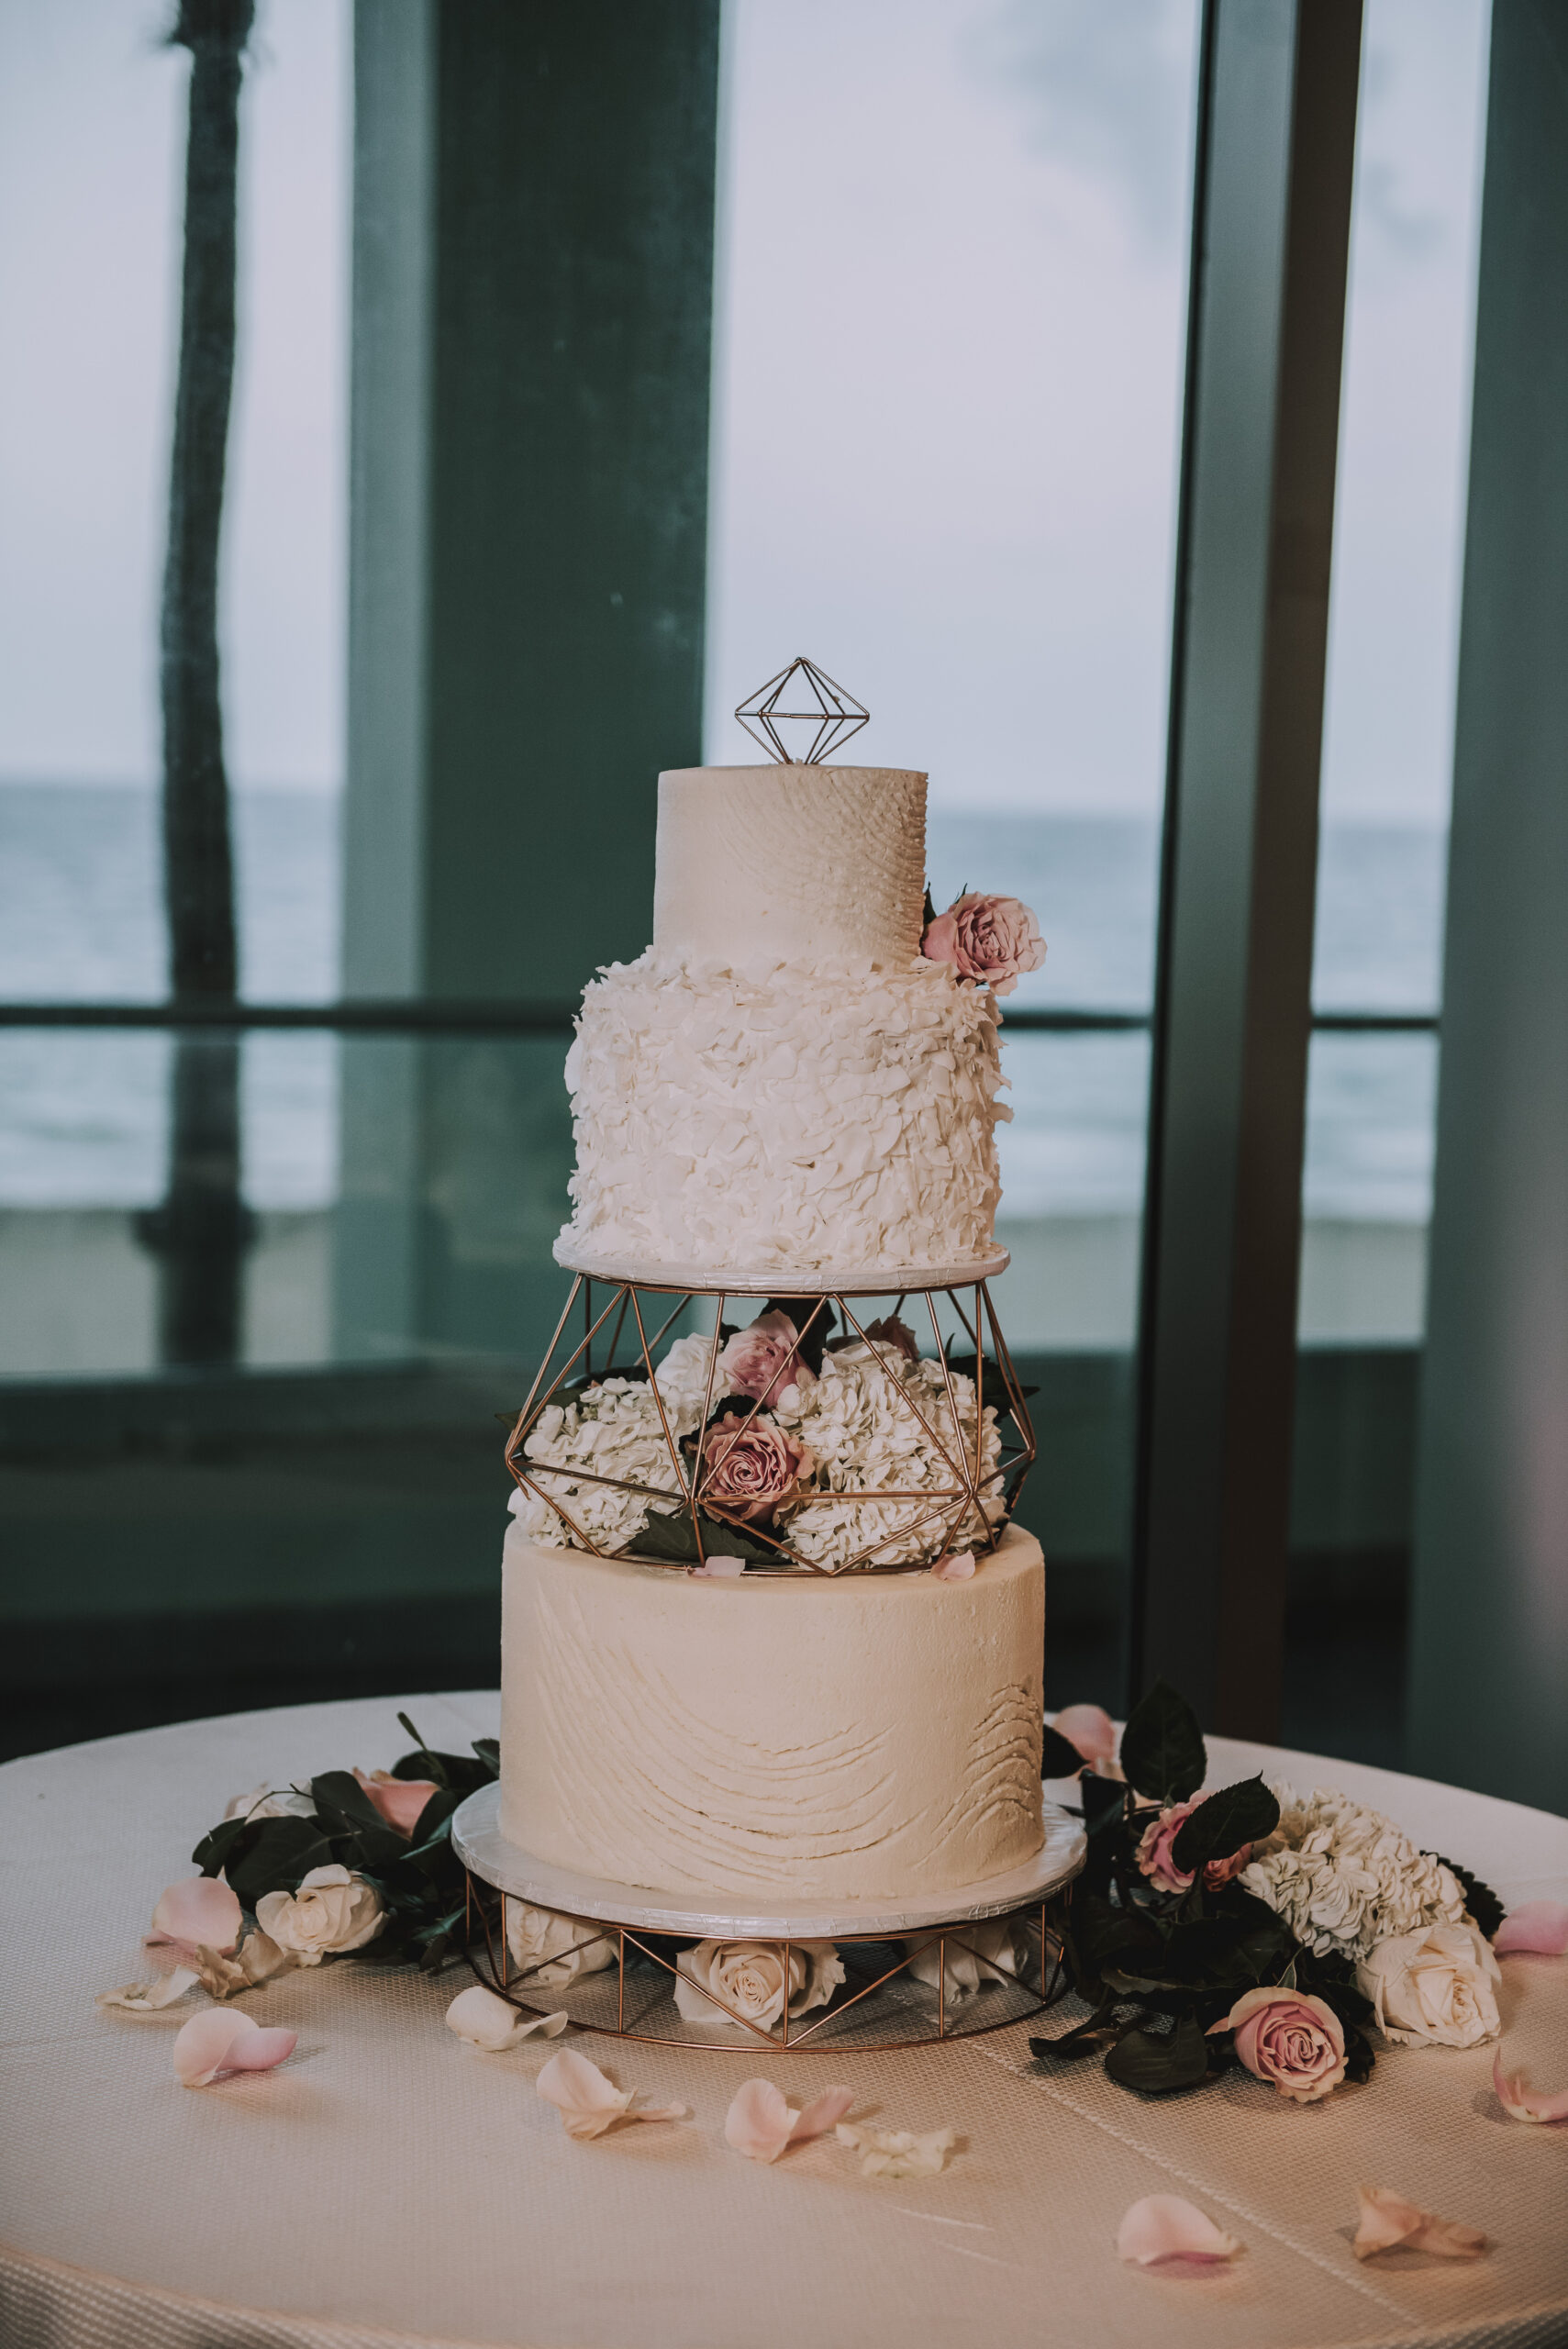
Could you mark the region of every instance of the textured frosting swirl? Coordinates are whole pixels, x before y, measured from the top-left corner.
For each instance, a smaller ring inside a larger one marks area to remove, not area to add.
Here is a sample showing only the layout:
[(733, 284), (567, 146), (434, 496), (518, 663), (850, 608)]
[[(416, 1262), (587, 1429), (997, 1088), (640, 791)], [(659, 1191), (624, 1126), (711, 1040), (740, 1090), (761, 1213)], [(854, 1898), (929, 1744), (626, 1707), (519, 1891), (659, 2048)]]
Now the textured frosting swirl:
[(570, 1240), (597, 1256), (730, 1270), (943, 1265), (969, 1260), (991, 1248), (999, 1186), (994, 1126), (1011, 1113), (995, 1099), (1001, 1083), (996, 1008), (990, 994), (959, 984), (949, 967), (916, 959), (899, 969), (871, 971), (863, 961), (778, 967), (753, 976), (708, 963), (668, 961), (651, 950), (632, 964), (609, 966), (587, 989), (566, 1069), (578, 1147)]

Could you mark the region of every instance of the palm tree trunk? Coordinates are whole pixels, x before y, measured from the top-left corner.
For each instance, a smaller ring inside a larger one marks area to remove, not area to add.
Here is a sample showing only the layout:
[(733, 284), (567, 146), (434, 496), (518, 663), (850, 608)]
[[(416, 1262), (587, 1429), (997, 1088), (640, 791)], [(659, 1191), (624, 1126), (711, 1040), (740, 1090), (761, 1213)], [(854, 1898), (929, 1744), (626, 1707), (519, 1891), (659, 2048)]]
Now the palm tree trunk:
[[(169, 531), (161, 615), (161, 689), (164, 759), (162, 827), (172, 994), (175, 1000), (235, 998), (237, 961), (228, 792), (224, 759), (217, 632), (218, 560), (235, 343), (237, 161), (241, 60), (253, 18), (254, 0), (183, 0), (170, 42), (191, 50), (181, 337), (171, 479)], [(222, 1031), (179, 1034), (172, 1079), (169, 1186), (162, 1206), (142, 1220), (142, 1236), (160, 1259), (160, 1347), (164, 1362), (199, 1365), (233, 1362), (240, 1350), (242, 1264), (252, 1220), (241, 1199), (238, 1035)]]

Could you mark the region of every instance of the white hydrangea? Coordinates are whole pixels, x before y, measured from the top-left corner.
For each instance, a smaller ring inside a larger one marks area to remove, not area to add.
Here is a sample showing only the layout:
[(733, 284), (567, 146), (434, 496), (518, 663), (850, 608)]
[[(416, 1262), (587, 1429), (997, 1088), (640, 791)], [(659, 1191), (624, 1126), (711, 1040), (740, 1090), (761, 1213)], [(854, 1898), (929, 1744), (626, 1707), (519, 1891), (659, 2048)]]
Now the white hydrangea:
[[(911, 1363), (859, 1342), (824, 1356), (821, 1376), (777, 1415), (809, 1449), (817, 1463), (816, 1484), (844, 1498), (840, 1501), (808, 1500), (790, 1512), (786, 1535), (793, 1549), (819, 1565), (840, 1568), (875, 1544), (862, 1564), (898, 1564), (929, 1556), (942, 1543), (957, 1550), (984, 1538), (1006, 1512), (996, 1486), (988, 1487), (983, 1510), (971, 1505), (950, 1535), (935, 1499), (860, 1500), (855, 1494), (890, 1490), (934, 1496), (951, 1489), (958, 1458), (973, 1469), (976, 1442), (974, 1382), (957, 1372), (950, 1374), (958, 1428), (949, 1398), (949, 1375), (934, 1359)], [(996, 1467), (1001, 1449), (995, 1408), (984, 1407), (979, 1475), (982, 1481)]]
[(1281, 1807), (1280, 1825), (1257, 1851), (1238, 1881), (1282, 1917), (1298, 1939), (1319, 1955), (1337, 1953), (1359, 1961), (1385, 1937), (1411, 1933), (1438, 1923), (1457, 1923), (1464, 1914), (1464, 1892), (1448, 1866), (1418, 1848), (1391, 1820), (1331, 1788), (1318, 1788), (1304, 1798), (1285, 1783), (1272, 1787)]
[[(877, 1544), (862, 1564), (901, 1564), (985, 1540), (1006, 1508), (996, 1486), (988, 1487), (983, 1510), (971, 1505), (949, 1535), (953, 1503), (940, 1508), (936, 1497), (951, 1490), (957, 1456), (973, 1470), (975, 1454), (975, 1387), (962, 1373), (951, 1373), (957, 1431), (942, 1365), (932, 1359), (914, 1363), (860, 1342), (824, 1356), (821, 1376), (773, 1408), (814, 1455), (817, 1485), (841, 1497), (795, 1507), (778, 1529), (794, 1551), (823, 1566), (840, 1567)], [(680, 1494), (664, 1425), (677, 1442), (699, 1428), (709, 1396), (712, 1337), (696, 1334), (675, 1340), (657, 1368), (658, 1398), (646, 1382), (610, 1377), (541, 1413), (524, 1447), (530, 1472), (595, 1545), (609, 1552), (624, 1549), (646, 1523), (651, 1508), (669, 1514)], [(550, 1546), (569, 1546), (573, 1537), (545, 1499), (523, 1487), (511, 1498), (511, 1510), (528, 1537)], [(996, 1469), (1001, 1449), (995, 1409), (986, 1405), (981, 1438), (981, 1478)], [(613, 1478), (670, 1494), (669, 1503), (651, 1503), (597, 1477)], [(854, 1496), (890, 1488), (933, 1497), (873, 1502)]]

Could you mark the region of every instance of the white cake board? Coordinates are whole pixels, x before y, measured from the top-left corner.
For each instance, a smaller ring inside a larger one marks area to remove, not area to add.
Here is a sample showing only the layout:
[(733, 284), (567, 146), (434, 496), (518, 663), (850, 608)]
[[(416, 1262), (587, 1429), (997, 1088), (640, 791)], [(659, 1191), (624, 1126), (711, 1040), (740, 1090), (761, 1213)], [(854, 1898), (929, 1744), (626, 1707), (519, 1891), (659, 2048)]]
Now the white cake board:
[(564, 1267), (603, 1282), (628, 1284), (639, 1289), (741, 1296), (801, 1295), (892, 1296), (969, 1286), (997, 1277), (1010, 1264), (1009, 1251), (999, 1247), (980, 1255), (947, 1264), (856, 1266), (769, 1267), (762, 1269), (674, 1264), (668, 1262), (598, 1256), (564, 1235), (554, 1243), (554, 1259)]
[(697, 1907), (693, 1893), (617, 1884), (562, 1868), (530, 1855), (503, 1835), (498, 1825), (500, 1787), (493, 1782), (466, 1799), (450, 1820), (452, 1844), (464, 1866), (493, 1887), (542, 1908), (655, 1932), (698, 1939), (829, 1939), (837, 1936), (903, 1934), (1001, 1915), (1054, 1893), (1080, 1872), (1087, 1848), (1082, 1822), (1053, 1803), (1044, 1804), (1045, 1840), (1040, 1852), (1018, 1868), (976, 1884), (901, 1900), (836, 1898), (829, 1902), (746, 1908), (738, 1894)]

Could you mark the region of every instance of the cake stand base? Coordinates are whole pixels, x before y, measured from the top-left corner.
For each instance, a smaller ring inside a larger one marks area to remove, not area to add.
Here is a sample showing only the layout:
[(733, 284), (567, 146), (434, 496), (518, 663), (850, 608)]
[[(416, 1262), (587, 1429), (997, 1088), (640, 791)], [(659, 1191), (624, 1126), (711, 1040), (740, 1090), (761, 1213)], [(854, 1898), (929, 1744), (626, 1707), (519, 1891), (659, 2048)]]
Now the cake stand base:
[[(755, 2055), (759, 2046), (828, 2052), (921, 2045), (997, 2029), (1043, 2011), (1065, 1987), (1047, 1909), (1084, 1866), (1083, 1824), (1059, 1807), (1047, 1803), (1042, 1849), (1020, 1868), (971, 1886), (896, 1901), (842, 1898), (784, 1905), (617, 1884), (541, 1862), (504, 1837), (498, 1824), (499, 1787), (492, 1785), (469, 1798), (452, 1817), (452, 1843), (467, 1872), (470, 1940), (484, 1949), (474, 1968), (486, 1984), (525, 2012), (565, 2011), (580, 2029), (624, 2038)], [(696, 1941), (773, 1943), (786, 1978), (806, 1943), (833, 1943), (846, 1976), (828, 2005), (765, 2023), (740, 2011), (720, 1989), (695, 1993), (701, 2019), (681, 2014), (674, 1998), (678, 1953)], [(569, 1948), (534, 1963), (513, 1954), (519, 1936), (515, 1904), (548, 1910), (578, 1925)]]

